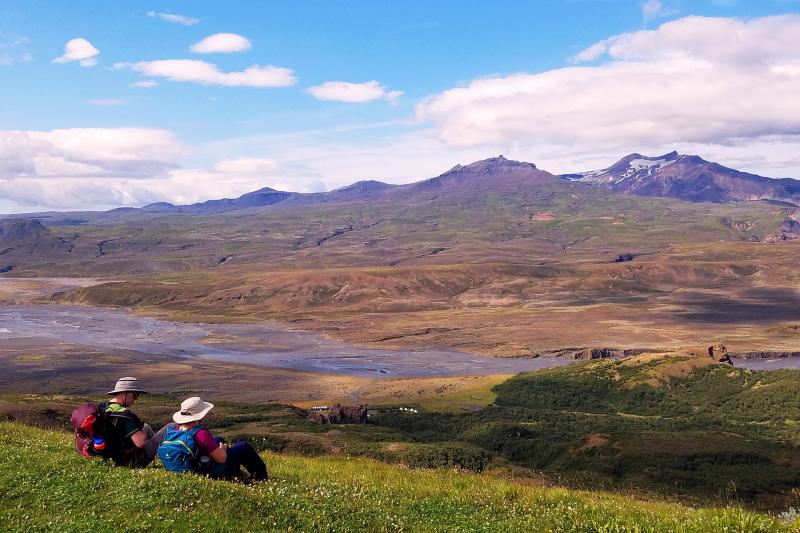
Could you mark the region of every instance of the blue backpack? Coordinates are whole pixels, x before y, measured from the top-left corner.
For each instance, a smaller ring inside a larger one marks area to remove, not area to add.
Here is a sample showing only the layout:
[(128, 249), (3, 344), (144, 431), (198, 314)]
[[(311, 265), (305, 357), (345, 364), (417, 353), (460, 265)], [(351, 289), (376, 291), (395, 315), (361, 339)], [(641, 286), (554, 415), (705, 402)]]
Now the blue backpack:
[(181, 430), (178, 425), (171, 428), (165, 433), (165, 439), (158, 449), (158, 454), (165, 469), (173, 472), (182, 473), (198, 471), (198, 449), (195, 439), (195, 435), (200, 429), (204, 429), (202, 425), (197, 425), (188, 430)]

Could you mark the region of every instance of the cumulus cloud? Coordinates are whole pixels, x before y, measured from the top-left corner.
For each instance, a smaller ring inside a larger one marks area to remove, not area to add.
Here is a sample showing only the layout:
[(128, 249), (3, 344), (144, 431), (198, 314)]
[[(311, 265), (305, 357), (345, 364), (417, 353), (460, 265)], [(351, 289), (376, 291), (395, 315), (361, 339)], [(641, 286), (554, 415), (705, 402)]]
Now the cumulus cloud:
[(363, 83), (355, 83), (340, 81), (332, 81), (308, 88), (307, 92), (316, 98), (321, 100), (345, 102), (348, 103), (364, 103), (380, 99), (384, 99), (393, 104), (403, 93), (400, 91), (390, 91), (377, 81), (373, 80)]
[(136, 128), (73, 128), (45, 131), (22, 131), (14, 130), (0, 131), (0, 177), (28, 179), (53, 178), (148, 178), (165, 175), (170, 170), (176, 168), (187, 148), (170, 132), (165, 130)]
[(64, 63), (78, 61), (81, 66), (88, 67), (95, 66), (97, 62), (96, 56), (100, 53), (98, 49), (93, 46), (89, 41), (83, 38), (73, 38), (65, 44), (64, 53), (60, 56), (54, 59), (52, 63)]
[(249, 50), (252, 46), (251, 42), (246, 38), (240, 35), (231, 33), (218, 33), (207, 37), (195, 44), (191, 46), (191, 51), (197, 53), (234, 53)]
[(197, 24), (201, 21), (199, 19), (182, 15), (151, 11), (147, 11), (146, 16), (153, 18), (158, 18), (164, 21), (185, 26), (192, 26)]
[(222, 160), (209, 167), (168, 169), (163, 175), (130, 179), (118, 177), (101, 178), (51, 177), (0, 179), (0, 205), (12, 203), (24, 210), (39, 209), (105, 209), (121, 206), (140, 206), (155, 202), (166, 201), (175, 204), (189, 204), (211, 199), (236, 197), (267, 186), (280, 190), (293, 190), (308, 192), (319, 190), (315, 182), (298, 183), (290, 177), (283, 177), (281, 167), (276, 162), (264, 159), (244, 158)]
[(263, 88), (272, 87), (287, 87), (295, 84), (297, 80), (291, 69), (269, 65), (264, 67), (258, 65), (254, 65), (242, 71), (223, 72), (214, 64), (199, 60), (179, 59), (160, 60), (131, 63), (118, 63), (113, 66), (117, 70), (127, 68), (148, 77), (159, 77), (174, 81), (192, 82), (207, 85), (251, 87)]
[(621, 149), (638, 145), (658, 146), (673, 143), (727, 143), (769, 135), (800, 136), (800, 84), (800, 53), (795, 40), (800, 31), (800, 15), (785, 15), (748, 20), (724, 18), (688, 17), (663, 24), (655, 30), (622, 34), (595, 44), (575, 56), (576, 61), (600, 61), (596, 65), (567, 67), (534, 74), (522, 74), (478, 80), (424, 99), (417, 107), (417, 117), (434, 125), (441, 139), (453, 147), (497, 143), (543, 143), (594, 146), (596, 150)]
[(158, 201), (166, 201), (182, 204), (223, 197), (234, 197), (266, 186), (287, 190), (311, 191), (320, 189), (318, 180), (295, 181), (276, 160), (260, 157), (224, 158), (208, 166), (185, 168), (182, 163), (189, 149), (167, 130), (124, 128), (81, 129), (75, 128), (49, 131), (0, 131), (0, 211), (26, 211), (46, 209), (104, 209), (125, 205), (139, 206)]

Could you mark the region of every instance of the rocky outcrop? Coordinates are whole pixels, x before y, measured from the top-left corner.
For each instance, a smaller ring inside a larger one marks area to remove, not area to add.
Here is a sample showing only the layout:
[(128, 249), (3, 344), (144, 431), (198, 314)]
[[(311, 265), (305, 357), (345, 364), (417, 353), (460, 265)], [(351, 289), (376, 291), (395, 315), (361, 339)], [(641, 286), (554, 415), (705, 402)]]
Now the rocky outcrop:
[(713, 345), (708, 347), (708, 355), (716, 361), (721, 363), (725, 363), (733, 365), (730, 356), (726, 347), (721, 343), (717, 343)]
[(338, 404), (325, 411), (310, 411), (307, 418), (314, 423), (323, 424), (367, 424), (368, 415), (368, 407), (366, 404), (346, 406)]
[(753, 352), (738, 352), (729, 354), (732, 358), (751, 359), (772, 359), (794, 357), (800, 357), (800, 351), (755, 351)]
[(573, 357), (576, 360), (590, 360), (608, 358), (620, 355), (611, 348), (602, 347), (600, 348), (586, 348), (575, 353)]
[(791, 218), (786, 220), (780, 229), (775, 233), (766, 237), (764, 241), (768, 243), (775, 243), (787, 241), (792, 241), (800, 239), (800, 222)]
[(619, 263), (631, 261), (635, 259), (636, 258), (636, 254), (628, 253), (623, 253), (625, 254), (620, 254), (612, 261), (615, 263)]

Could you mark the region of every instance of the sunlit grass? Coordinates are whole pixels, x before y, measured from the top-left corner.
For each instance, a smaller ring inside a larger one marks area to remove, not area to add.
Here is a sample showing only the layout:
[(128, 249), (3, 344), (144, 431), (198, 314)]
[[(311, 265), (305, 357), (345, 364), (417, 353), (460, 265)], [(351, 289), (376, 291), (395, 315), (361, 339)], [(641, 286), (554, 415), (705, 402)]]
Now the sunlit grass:
[(791, 524), (736, 508), (696, 510), (671, 504), (643, 502), (606, 494), (529, 487), (485, 476), (444, 470), (411, 470), (366, 460), (265, 455), (272, 477), (266, 484), (244, 486), (192, 476), (179, 476), (155, 468), (133, 471), (82, 459), (71, 449), (70, 436), (2, 422), (0, 430), (4, 451), (0, 456), (1, 528), (14, 530), (91, 531), (283, 530), (316, 531), (738, 531), (793, 531)]

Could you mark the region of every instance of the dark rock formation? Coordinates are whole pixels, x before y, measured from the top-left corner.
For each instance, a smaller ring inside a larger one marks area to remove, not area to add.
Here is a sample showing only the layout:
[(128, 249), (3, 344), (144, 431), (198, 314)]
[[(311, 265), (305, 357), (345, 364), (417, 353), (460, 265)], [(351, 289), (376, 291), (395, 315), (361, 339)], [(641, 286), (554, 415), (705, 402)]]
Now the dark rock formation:
[(587, 348), (576, 352), (573, 356), (575, 360), (592, 360), (613, 357), (618, 354), (611, 348), (602, 347), (600, 348)]
[(721, 343), (715, 343), (717, 344), (708, 347), (708, 355), (716, 361), (721, 363), (725, 363), (733, 365), (730, 356), (726, 347)]
[(323, 424), (367, 424), (367, 419), (368, 407), (366, 404), (346, 406), (338, 404), (329, 409), (327, 413), (320, 411), (313, 411), (308, 414), (308, 419), (314, 423)]
[(770, 359), (794, 357), (800, 357), (800, 351), (785, 351), (781, 352), (775, 351), (758, 351), (754, 352), (738, 352), (729, 354), (732, 358), (753, 359)]

